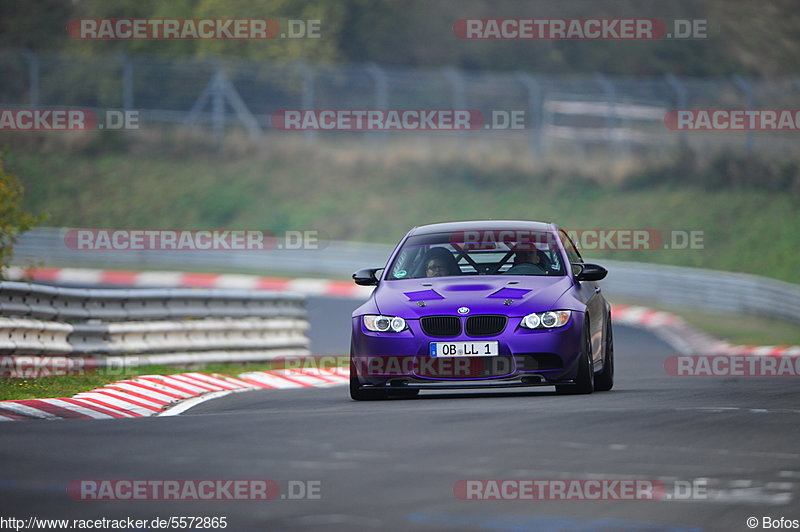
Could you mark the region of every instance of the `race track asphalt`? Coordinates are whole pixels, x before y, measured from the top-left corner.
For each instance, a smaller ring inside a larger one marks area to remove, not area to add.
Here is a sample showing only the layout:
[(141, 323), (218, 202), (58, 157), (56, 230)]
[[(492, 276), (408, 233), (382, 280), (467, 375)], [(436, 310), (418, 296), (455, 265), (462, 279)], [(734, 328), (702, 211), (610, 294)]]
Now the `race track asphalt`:
[[(177, 417), (127, 419), (7, 422), (0, 425), (0, 516), (83, 519), (189, 516), (227, 516), (228, 530), (333, 530), (528, 531), (695, 530), (744, 531), (747, 517), (800, 519), (798, 484), (800, 480), (800, 387), (796, 378), (671, 377), (664, 372), (663, 361), (673, 350), (646, 331), (616, 326), (617, 385), (613, 391), (585, 396), (555, 396), (548, 387), (529, 392), (459, 393), (426, 392), (417, 399), (366, 403), (350, 401), (346, 387), (245, 392), (206, 402)], [(289, 481), (319, 481), (320, 498), (311, 500), (231, 501), (78, 501), (67, 496), (66, 485), (80, 479), (274, 479), (286, 493)], [(464, 501), (454, 496), (454, 485), (462, 479), (621, 479), (648, 479), (669, 487), (677, 481), (706, 488), (689, 500)], [(339, 299), (311, 298), (309, 305), (314, 352), (344, 354), (347, 348), (349, 312), (358, 303)]]

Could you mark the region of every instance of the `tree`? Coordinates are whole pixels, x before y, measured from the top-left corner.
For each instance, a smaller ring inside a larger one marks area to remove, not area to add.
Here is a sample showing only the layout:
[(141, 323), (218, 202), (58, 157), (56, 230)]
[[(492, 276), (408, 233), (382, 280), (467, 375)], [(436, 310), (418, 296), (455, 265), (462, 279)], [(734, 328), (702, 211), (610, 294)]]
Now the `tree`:
[(20, 234), (28, 230), (40, 221), (40, 217), (34, 216), (23, 209), (21, 205), (24, 191), (19, 179), (6, 171), (5, 166), (6, 152), (0, 152), (0, 267), (7, 267), (13, 253), (13, 248)]

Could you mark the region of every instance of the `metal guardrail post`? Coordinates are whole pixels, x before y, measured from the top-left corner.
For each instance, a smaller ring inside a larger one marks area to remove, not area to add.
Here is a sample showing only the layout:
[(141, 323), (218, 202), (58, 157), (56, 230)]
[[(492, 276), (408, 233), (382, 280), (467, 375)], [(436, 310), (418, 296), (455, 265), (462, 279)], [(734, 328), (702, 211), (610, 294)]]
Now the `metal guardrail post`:
[(614, 85), (606, 76), (601, 73), (595, 73), (594, 77), (602, 87), (606, 95), (607, 106), (606, 125), (608, 136), (607, 143), (609, 156), (612, 161), (616, 159), (618, 150), (615, 131), (616, 125), (616, 93)]
[(122, 69), (122, 106), (125, 111), (132, 110), (134, 106), (133, 85), (133, 64), (129, 57), (124, 53), (120, 54), (120, 58)]
[[(688, 105), (688, 91), (683, 83), (681, 83), (677, 77), (669, 73), (665, 78), (665, 80), (670, 87), (674, 90), (676, 97), (676, 105), (677, 109), (686, 109)], [(687, 132), (683, 130), (678, 131), (678, 142), (680, 147), (685, 147), (687, 144)]]
[[(303, 61), (296, 61), (295, 64), (300, 70), (302, 74), (302, 85), (301, 108), (304, 110), (314, 109), (315, 101), (315, 70), (307, 63)], [(306, 130), (304, 133), (304, 141), (306, 145), (310, 145), (314, 143), (316, 139), (317, 132), (313, 130)]]
[(212, 126), (214, 141), (217, 146), (221, 146), (224, 133), (226, 119), (225, 114), (225, 101), (224, 97), (225, 93), (224, 75), (219, 67), (212, 80), (211, 96), (212, 118)]
[[(373, 79), (375, 85), (374, 100), (374, 105), (376, 109), (384, 110), (388, 109), (388, 77), (384, 70), (374, 63), (368, 63), (364, 68)], [(385, 141), (386, 135), (376, 132), (367, 132), (367, 138), (373, 142), (379, 138)]]
[(38, 108), (40, 104), (40, 65), (38, 56), (33, 52), (29, 50), (23, 50), (22, 54), (29, 66), (29, 78), (30, 100), (30, 106), (33, 108)]
[(532, 155), (536, 158), (542, 158), (544, 151), (543, 146), (544, 142), (543, 115), (543, 95), (541, 85), (535, 77), (529, 73), (519, 72), (517, 77), (527, 90), (528, 96), (528, 111), (531, 117), (530, 124), (530, 132), (529, 136)]
[[(754, 100), (752, 84), (738, 75), (734, 75), (732, 78), (735, 85), (741, 90), (745, 97), (745, 105), (747, 110), (754, 110)], [(746, 151), (748, 155), (752, 154), (754, 146), (754, 133), (751, 129), (746, 132)]]
[[(443, 70), (443, 74), (450, 82), (452, 86), (452, 109), (466, 109), (466, 95), (465, 84), (462, 75), (452, 67), (448, 67)], [(457, 132), (459, 149), (463, 151), (465, 148), (464, 136), (466, 132), (461, 131)]]

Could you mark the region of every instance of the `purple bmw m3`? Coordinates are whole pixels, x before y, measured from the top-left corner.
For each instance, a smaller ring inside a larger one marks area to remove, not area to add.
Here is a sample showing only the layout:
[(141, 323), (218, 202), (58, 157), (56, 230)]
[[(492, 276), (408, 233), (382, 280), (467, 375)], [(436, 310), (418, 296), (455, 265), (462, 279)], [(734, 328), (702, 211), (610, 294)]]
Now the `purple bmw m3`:
[(385, 268), (362, 269), (352, 276), (356, 284), (377, 286), (369, 299), (352, 314), (350, 393), (354, 400), (375, 400), (393, 397), (411, 397), (426, 389), (448, 389), (452, 390), (554, 386), (558, 394), (584, 394), (612, 389), (614, 368), (610, 308), (597, 282), (608, 274), (603, 267), (585, 262), (566, 233), (554, 224), (528, 221), (470, 221), (427, 225), (411, 229), (393, 252)]

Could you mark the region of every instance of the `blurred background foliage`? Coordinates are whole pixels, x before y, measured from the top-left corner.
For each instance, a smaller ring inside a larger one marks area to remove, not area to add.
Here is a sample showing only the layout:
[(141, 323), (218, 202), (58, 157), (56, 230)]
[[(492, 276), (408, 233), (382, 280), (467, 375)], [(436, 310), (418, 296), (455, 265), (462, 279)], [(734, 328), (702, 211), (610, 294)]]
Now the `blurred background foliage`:
[[(382, 148), (321, 135), (315, 146), (305, 144), (302, 137), (273, 133), (254, 143), (235, 130), (227, 134), (222, 147), (196, 132), (143, 129), (137, 132), (3, 133), (0, 142), (11, 145), (7, 163), (27, 189), (22, 201), (15, 183), (9, 181), (14, 204), (48, 216), (48, 225), (115, 228), (265, 228), (273, 231), (318, 229), (329, 238), (393, 243), (413, 225), (453, 219), (508, 218), (552, 220), (568, 228), (636, 228), (704, 230), (706, 248), (698, 252), (666, 250), (609, 252), (611, 258), (752, 272), (796, 282), (796, 250), (800, 228), (800, 171), (796, 156), (777, 159), (767, 152), (667, 150), (655, 158), (606, 160), (597, 154), (558, 153), (532, 161), (525, 146), (497, 143), (466, 151), (447, 139), (397, 140)], [(110, 81), (98, 91), (81, 77), (85, 71), (120, 68), (98, 58), (115, 52), (180, 62), (192, 73), (196, 60), (211, 56), (269, 62), (301, 60), (330, 65), (373, 62), (386, 66), (454, 68), (483, 71), (523, 71), (548, 74), (703, 77), (790, 78), (800, 75), (800, 9), (797, 0), (670, 0), (488, 1), (484, 0), (396, 1), (350, 0), (68, 0), (5, 0), (0, 3), (0, 52), (64, 52), (81, 58), (41, 90), (85, 91), (98, 107), (118, 105), (118, 75), (97, 76)], [(708, 19), (709, 39), (685, 41), (466, 41), (455, 38), (451, 26), (457, 19), (483, 17)], [(72, 18), (306, 18), (321, 21), (321, 38), (261, 41), (82, 41), (69, 38), (65, 24)], [(15, 55), (16, 71), (7, 71), (4, 82), (14, 94), (28, 81), (25, 62)], [(166, 82), (136, 89), (152, 91), (155, 101), (171, 93)], [(731, 105), (715, 92), (709, 101)]]
[(13, 246), (17, 241), (20, 234), (28, 230), (42, 219), (32, 215), (22, 208), (24, 189), (18, 177), (8, 172), (5, 167), (5, 159), (7, 155), (5, 152), (0, 152), (0, 267), (7, 265), (13, 253)]
[[(60, 50), (88, 54), (113, 51), (154, 55), (215, 55), (260, 60), (285, 60), (302, 59), (316, 63), (373, 62), (388, 65), (423, 66), (448, 66), (478, 70), (520, 70), (549, 73), (593, 73), (641, 75), (712, 76), (738, 75), (760, 77), (796, 74), (800, 65), (800, 14), (796, 0), (743, 1), (717, 0), (674, 0), (667, 2), (656, 0), (603, 0), (545, 1), (509, 0), (489, 2), (483, 0), (399, 1), (348, 0), (180, 0), (165, 2), (154, 0), (39, 0), (6, 0), (0, 4), (0, 49)], [(464, 41), (454, 37), (451, 24), (459, 18), (491, 17), (586, 18), (609, 17), (679, 19), (708, 19), (709, 38), (688, 42), (677, 40), (635, 41)], [(68, 38), (64, 21), (81, 17), (96, 18), (118, 17), (187, 18), (220, 17), (235, 18), (320, 19), (322, 38), (271, 40), (80, 41)]]

